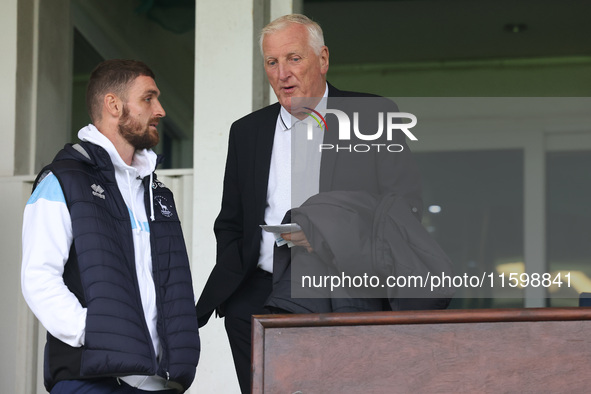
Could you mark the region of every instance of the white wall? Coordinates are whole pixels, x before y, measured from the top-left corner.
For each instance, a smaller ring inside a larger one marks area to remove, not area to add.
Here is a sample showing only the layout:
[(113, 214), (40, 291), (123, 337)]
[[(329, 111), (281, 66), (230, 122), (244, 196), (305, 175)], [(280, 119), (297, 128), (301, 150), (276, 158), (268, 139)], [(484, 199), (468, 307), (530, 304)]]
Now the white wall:
[(15, 107), (16, 85), (17, 55), (17, 10), (18, 0), (5, 0), (0, 5), (0, 30), (2, 39), (0, 41), (0, 52), (3, 58), (0, 64), (0, 96), (0, 107), (4, 109), (4, 114), (0, 121), (0, 137), (2, 141), (2, 145), (0, 157), (0, 176), (10, 176), (14, 174), (14, 164), (15, 156), (14, 152), (15, 136)]
[[(269, 86), (266, 79), (261, 77), (262, 70), (262, 58), (258, 57), (258, 32), (269, 20), (252, 17), (263, 13), (268, 17), (292, 13), (292, 0), (274, 0), (270, 1), (254, 0), (242, 1), (196, 0), (195, 81), (194, 182), (194, 225), (192, 259), (196, 294), (200, 295), (211, 270), (215, 263), (215, 240), (213, 232), (213, 223), (220, 209), (221, 196), (229, 129), (232, 122), (253, 111), (253, 106), (268, 104), (254, 98)], [(222, 319), (213, 318), (201, 329), (202, 351), (196, 380), (191, 389), (191, 393), (238, 393), (239, 389), (229, 346)]]
[[(228, 133), (231, 122), (251, 112), (252, 106), (253, 8), (253, 1), (232, 2), (211, 0), (196, 0), (195, 96), (194, 165), (194, 232), (192, 258), (196, 294), (200, 295), (215, 261), (215, 240), (213, 234), (213, 223), (220, 206)], [(222, 319), (212, 318), (209, 323), (200, 330), (202, 345), (201, 359), (197, 371), (197, 378), (191, 389), (193, 393), (204, 392), (231, 393), (240, 392)]]
[(26, 364), (27, 358), (22, 356), (28, 351), (24, 347), (27, 343), (18, 341), (19, 334), (23, 334), (24, 327), (19, 325), (23, 307), (20, 292), (20, 231), (24, 189), (21, 180), (13, 177), (15, 170), (16, 115), (17, 57), (18, 35), (17, 29), (18, 13), (18, 0), (5, 0), (0, 5), (0, 52), (3, 58), (0, 64), (0, 105), (4, 110), (0, 122), (0, 137), (2, 141), (0, 148), (0, 204), (3, 208), (3, 224), (0, 230), (0, 246), (2, 250), (2, 274), (0, 278), (0, 288), (2, 299), (0, 310), (1, 319), (0, 326), (0, 347), (2, 351), (0, 362), (0, 378), (3, 392), (12, 393), (25, 393), (30, 388), (19, 384), (16, 377), (20, 375), (27, 378), (26, 374), (32, 370)]
[(4, 207), (3, 225), (0, 231), (0, 243), (2, 251), (2, 275), (0, 275), (0, 286), (2, 297), (0, 308), (1, 319), (0, 324), (0, 347), (2, 351), (0, 362), (0, 378), (3, 382), (1, 391), (7, 393), (34, 393), (36, 388), (35, 366), (37, 361), (37, 332), (34, 318), (28, 309), (21, 294), (20, 287), (20, 275), (22, 214), (26, 200), (30, 192), (30, 188), (23, 177), (0, 177), (0, 206)]

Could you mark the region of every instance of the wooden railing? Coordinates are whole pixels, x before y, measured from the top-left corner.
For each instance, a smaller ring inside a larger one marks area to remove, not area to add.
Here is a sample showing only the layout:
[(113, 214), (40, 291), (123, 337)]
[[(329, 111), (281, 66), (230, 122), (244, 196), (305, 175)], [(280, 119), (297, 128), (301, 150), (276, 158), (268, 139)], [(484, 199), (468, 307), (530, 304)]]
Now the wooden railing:
[(591, 341), (587, 337), (591, 331), (591, 308), (534, 308), (528, 309), (449, 310), (437, 311), (385, 312), (350, 314), (269, 315), (253, 316), (253, 393), (401, 393), (564, 392), (588, 392), (591, 385)]

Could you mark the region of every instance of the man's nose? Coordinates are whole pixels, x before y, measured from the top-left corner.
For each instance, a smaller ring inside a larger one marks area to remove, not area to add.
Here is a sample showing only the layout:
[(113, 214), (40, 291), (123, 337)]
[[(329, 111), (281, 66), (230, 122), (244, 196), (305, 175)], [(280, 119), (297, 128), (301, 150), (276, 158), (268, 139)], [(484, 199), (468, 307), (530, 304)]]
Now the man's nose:
[(285, 80), (291, 75), (291, 70), (289, 66), (285, 63), (279, 63), (278, 67), (279, 71), (279, 76), (280, 80), (284, 81)]
[(156, 118), (157, 117), (162, 118), (166, 116), (166, 113), (164, 109), (159, 100), (157, 100), (156, 105), (157, 103), (156, 109), (154, 114)]

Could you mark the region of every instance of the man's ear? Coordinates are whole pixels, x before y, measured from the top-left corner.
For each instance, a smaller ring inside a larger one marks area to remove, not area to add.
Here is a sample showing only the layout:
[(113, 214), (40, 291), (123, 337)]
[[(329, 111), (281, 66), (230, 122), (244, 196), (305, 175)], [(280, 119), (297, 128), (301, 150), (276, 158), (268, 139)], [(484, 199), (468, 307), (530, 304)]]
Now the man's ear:
[(323, 46), (320, 53), (319, 58), (320, 56), (320, 61), (321, 71), (324, 76), (328, 71), (329, 65), (329, 51), (327, 46)]
[(123, 108), (123, 104), (121, 100), (113, 93), (109, 93), (104, 96), (104, 109), (113, 117), (119, 117), (122, 113)]

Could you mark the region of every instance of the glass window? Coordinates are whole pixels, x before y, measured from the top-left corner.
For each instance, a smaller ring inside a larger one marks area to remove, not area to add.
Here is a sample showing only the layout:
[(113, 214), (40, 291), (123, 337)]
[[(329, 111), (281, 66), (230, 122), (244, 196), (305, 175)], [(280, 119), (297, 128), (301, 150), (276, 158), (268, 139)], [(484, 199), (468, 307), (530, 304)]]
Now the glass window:
[(579, 292), (591, 292), (591, 211), (589, 207), (591, 200), (591, 151), (548, 152), (546, 156), (546, 174), (547, 200), (546, 204), (547, 226), (547, 251), (548, 269), (550, 273), (562, 272), (571, 274), (571, 288), (563, 286), (558, 290), (557, 286), (549, 288), (550, 306), (577, 306)]
[[(523, 219), (523, 151), (519, 149), (507, 150), (486, 150), (431, 152), (414, 153), (422, 175), (424, 208), (423, 223), (454, 263), (455, 270), (454, 275), (474, 275), (491, 274), (497, 281), (499, 273), (524, 272)], [(523, 307), (523, 290), (519, 288), (509, 288), (505, 283), (505, 287), (485, 285), (480, 288), (458, 289), (450, 308)]]

